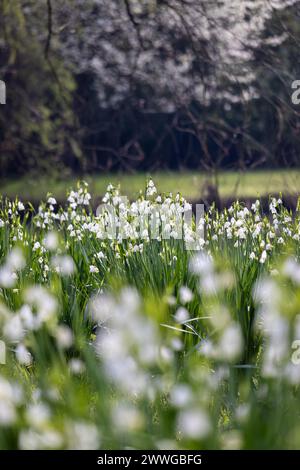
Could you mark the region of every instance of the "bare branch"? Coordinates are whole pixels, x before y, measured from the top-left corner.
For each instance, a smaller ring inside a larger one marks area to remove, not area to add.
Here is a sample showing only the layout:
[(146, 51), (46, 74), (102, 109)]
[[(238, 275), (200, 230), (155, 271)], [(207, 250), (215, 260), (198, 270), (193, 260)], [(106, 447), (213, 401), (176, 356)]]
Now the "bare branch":
[(47, 0), (47, 22), (48, 34), (45, 49), (45, 57), (48, 58), (48, 54), (50, 49), (52, 36), (53, 31), (52, 28), (52, 7), (51, 0)]

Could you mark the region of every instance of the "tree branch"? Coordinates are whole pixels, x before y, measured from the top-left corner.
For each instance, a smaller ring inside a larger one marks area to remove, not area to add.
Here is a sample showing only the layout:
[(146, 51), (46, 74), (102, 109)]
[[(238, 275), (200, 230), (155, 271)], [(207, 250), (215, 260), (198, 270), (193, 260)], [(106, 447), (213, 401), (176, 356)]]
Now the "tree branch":
[(51, 0), (47, 0), (47, 22), (48, 34), (45, 49), (45, 57), (48, 58), (48, 54), (50, 49), (52, 36), (53, 31), (52, 28), (52, 7)]

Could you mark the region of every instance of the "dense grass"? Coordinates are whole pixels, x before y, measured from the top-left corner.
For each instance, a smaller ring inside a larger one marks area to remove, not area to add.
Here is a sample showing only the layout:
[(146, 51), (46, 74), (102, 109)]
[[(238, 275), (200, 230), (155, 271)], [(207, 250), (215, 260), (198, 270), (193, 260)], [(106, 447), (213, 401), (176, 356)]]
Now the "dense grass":
[[(153, 184), (149, 182), (139, 199), (124, 206), (115, 187), (110, 187), (104, 197), (109, 206), (97, 217), (91, 212), (89, 191), (84, 184), (70, 194), (65, 208), (58, 207), (52, 196), (36, 212), (17, 201), (2, 200), (0, 210), (0, 338), (6, 344), (6, 363), (0, 366), (0, 449), (129, 448), (151, 449), (264, 448), (298, 448), (300, 441), (299, 392), (300, 378), (299, 351), (300, 329), (300, 266), (299, 261), (300, 217), (284, 208), (280, 200), (270, 198), (270, 215), (261, 215), (259, 201), (249, 210), (239, 203), (221, 212), (211, 208), (198, 223), (206, 229), (195, 231), (195, 222), (186, 226), (178, 215), (190, 209), (185, 200), (177, 195), (159, 197)], [(154, 239), (148, 215), (158, 211), (161, 223)], [(109, 220), (114, 208), (118, 225), (115, 238)]]
[[(296, 194), (300, 193), (300, 170), (279, 170), (273, 171), (267, 170), (265, 171), (248, 171), (244, 173), (230, 172), (220, 172), (217, 179), (221, 197), (257, 197), (272, 194), (287, 193)], [(74, 187), (76, 183), (76, 178), (64, 179), (60, 181), (58, 178), (44, 177), (24, 177), (17, 180), (1, 181), (1, 193), (12, 198), (18, 196), (25, 200), (38, 201), (46, 197), (47, 191), (54, 193), (60, 201), (64, 200), (67, 188)], [(186, 199), (197, 200), (201, 195), (203, 184), (207, 181), (215, 181), (210, 176), (200, 172), (160, 172), (152, 175), (159, 186), (162, 192), (181, 192)], [(146, 175), (141, 173), (130, 175), (123, 174), (117, 175), (107, 174), (83, 177), (89, 184), (94, 197), (103, 195), (109, 182), (115, 185), (121, 184), (122, 192), (133, 199), (137, 197), (141, 188), (143, 187)]]

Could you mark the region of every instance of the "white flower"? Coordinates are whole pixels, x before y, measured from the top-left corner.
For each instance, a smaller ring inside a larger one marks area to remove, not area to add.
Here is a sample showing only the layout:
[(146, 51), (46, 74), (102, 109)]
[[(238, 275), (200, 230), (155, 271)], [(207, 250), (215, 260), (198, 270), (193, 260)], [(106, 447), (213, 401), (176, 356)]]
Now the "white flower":
[(189, 313), (184, 307), (180, 307), (176, 312), (174, 317), (177, 323), (182, 323), (186, 322), (189, 318)]
[(14, 274), (7, 266), (4, 266), (0, 268), (0, 286), (1, 286), (8, 289), (14, 287), (16, 280), (15, 272)]
[(63, 441), (61, 434), (56, 431), (46, 429), (42, 431), (40, 430), (36, 431), (31, 429), (25, 429), (20, 432), (19, 439), (19, 445), (20, 449), (25, 450), (38, 450), (53, 449), (57, 449), (61, 448)]
[(184, 407), (186, 407), (192, 400), (193, 396), (191, 388), (187, 385), (183, 384), (182, 384), (175, 386), (171, 391), (170, 396), (170, 400), (173, 405), (179, 408)]
[(3, 328), (3, 333), (5, 337), (8, 341), (13, 342), (17, 342), (21, 340), (24, 336), (25, 332), (19, 315), (15, 314), (15, 315), (11, 316), (6, 322)]
[(160, 349), (160, 354), (161, 358), (166, 364), (171, 362), (173, 358), (173, 351), (170, 349), (164, 346), (163, 345)]
[(200, 253), (195, 256), (190, 260), (190, 264), (189, 267), (191, 272), (195, 274), (202, 275), (211, 274), (213, 270), (213, 263), (211, 257), (209, 256), (205, 253)]
[(172, 306), (176, 305), (176, 298), (172, 295), (166, 297), (166, 301), (169, 306)]
[(6, 402), (0, 401), (0, 425), (5, 426), (9, 426), (13, 424), (16, 420), (17, 417), (14, 405), (10, 402)]
[(244, 227), (240, 227), (237, 232), (237, 234), (238, 238), (242, 240), (245, 239), (246, 239), (246, 229)]
[(149, 198), (150, 197), (156, 194), (157, 192), (157, 190), (155, 186), (153, 181), (151, 180), (149, 180), (147, 187), (146, 194)]
[(214, 356), (215, 350), (214, 346), (211, 340), (207, 339), (206, 339), (201, 342), (199, 349), (200, 354), (203, 354), (204, 356), (209, 358)]
[(43, 243), (46, 249), (50, 251), (54, 251), (57, 249), (58, 245), (58, 237), (57, 233), (53, 232), (48, 232), (50, 233), (47, 233), (44, 239)]
[(98, 267), (94, 266), (95, 265), (90, 265), (89, 270), (90, 273), (99, 273), (99, 271)]
[(26, 264), (25, 259), (21, 250), (21, 249), (16, 247), (9, 253), (7, 257), (6, 264), (11, 271), (16, 271), (20, 270), (24, 268)]
[(41, 246), (42, 245), (38, 242), (35, 242), (33, 246), (33, 251), (37, 251)]
[(193, 299), (193, 294), (191, 290), (187, 287), (185, 286), (181, 286), (179, 290), (179, 294), (180, 300), (182, 304), (185, 304), (192, 301)]
[(140, 411), (136, 408), (130, 404), (124, 403), (118, 403), (114, 408), (112, 412), (112, 419), (115, 429), (122, 432), (136, 432), (142, 428), (144, 423), (143, 417)]
[(107, 258), (106, 257), (106, 255), (101, 251), (97, 253), (97, 257), (99, 260)]
[(26, 302), (32, 307), (34, 307), (37, 311), (36, 313), (38, 322), (41, 323), (49, 321), (55, 315), (57, 308), (57, 302), (56, 298), (52, 295), (44, 288), (40, 286), (33, 286), (33, 287), (26, 289), (24, 297)]
[(18, 207), (18, 211), (24, 211), (25, 209), (25, 208), (24, 204), (20, 201), (19, 200), (17, 207)]
[(95, 425), (91, 423), (81, 422), (72, 422), (67, 426), (68, 445), (68, 449), (73, 450), (97, 450), (100, 445), (100, 436), (98, 431)]
[(56, 255), (58, 256), (54, 256), (51, 260), (51, 264), (57, 273), (61, 274), (64, 276), (69, 276), (73, 274), (75, 270), (75, 264), (72, 257), (68, 255)]
[(76, 375), (80, 374), (85, 371), (85, 366), (83, 362), (80, 359), (76, 358), (72, 358), (69, 362), (69, 367), (71, 372)]
[(227, 361), (232, 361), (238, 358), (241, 353), (243, 344), (243, 339), (242, 335), (241, 330), (238, 324), (232, 324), (227, 327), (222, 335), (219, 345), (219, 353), (221, 358)]
[(60, 325), (57, 329), (55, 334), (57, 342), (60, 347), (64, 349), (67, 349), (71, 347), (73, 343), (73, 335), (72, 331), (69, 327), (64, 325)]
[(250, 411), (250, 405), (247, 403), (243, 403), (245, 404), (240, 404), (236, 409), (235, 415), (236, 413), (236, 419), (241, 423), (245, 423), (249, 415)]
[(51, 414), (49, 409), (46, 405), (42, 403), (37, 403), (39, 404), (33, 404), (28, 407), (26, 411), (26, 416), (27, 420), (31, 426), (38, 428), (44, 425), (50, 418)]
[(267, 258), (267, 254), (266, 250), (264, 250), (261, 255), (259, 262), (262, 264), (264, 264)]
[(53, 197), (49, 197), (47, 203), (48, 201), (48, 204), (52, 205), (56, 205), (57, 203), (56, 199)]
[(32, 358), (31, 354), (27, 349), (21, 342), (17, 347), (15, 353), (16, 353), (16, 357), (19, 363), (23, 365), (29, 366), (32, 362)]
[(283, 273), (295, 282), (295, 283), (300, 285), (300, 265), (294, 259), (290, 258), (286, 260), (286, 261), (283, 268)]
[(34, 330), (36, 325), (36, 318), (33, 314), (32, 310), (31, 310), (30, 306), (25, 304), (25, 305), (22, 306), (19, 311), (19, 315), (25, 328), (29, 330)]
[(91, 300), (90, 304), (90, 308), (93, 320), (99, 324), (101, 324), (109, 319), (115, 310), (116, 306), (114, 299), (110, 295), (103, 293), (97, 296), (96, 296)]
[(188, 410), (180, 412), (178, 418), (177, 424), (178, 426), (178, 430), (183, 434), (184, 438), (197, 440), (205, 438), (209, 435), (212, 429), (211, 423), (208, 414), (204, 410), (197, 408), (193, 408)]

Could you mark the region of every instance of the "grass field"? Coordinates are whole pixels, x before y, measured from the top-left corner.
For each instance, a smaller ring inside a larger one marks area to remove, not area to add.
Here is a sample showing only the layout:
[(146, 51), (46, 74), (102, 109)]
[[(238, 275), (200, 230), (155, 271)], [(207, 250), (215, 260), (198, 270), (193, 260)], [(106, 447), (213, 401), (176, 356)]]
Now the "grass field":
[[(242, 197), (254, 197), (282, 193), (296, 194), (300, 193), (300, 170), (277, 170), (275, 171), (267, 171), (247, 172), (242, 174), (235, 172), (223, 172), (218, 176), (220, 196), (237, 198)], [(0, 192), (12, 198), (18, 196), (23, 199), (37, 201), (45, 198), (48, 192), (52, 193), (60, 200), (64, 200), (66, 189), (75, 186), (77, 178), (62, 180), (41, 176), (32, 178), (28, 177), (15, 180), (1, 182)], [(159, 172), (151, 175), (161, 192), (181, 192), (184, 197), (190, 200), (197, 200), (201, 195), (203, 184), (211, 179), (205, 173), (195, 172)], [(138, 195), (139, 191), (144, 185), (145, 180), (148, 175), (144, 173), (130, 175), (118, 175), (108, 174), (82, 177), (89, 183), (90, 190), (94, 197), (103, 195), (109, 182), (115, 185), (121, 183), (121, 192), (133, 199)]]

